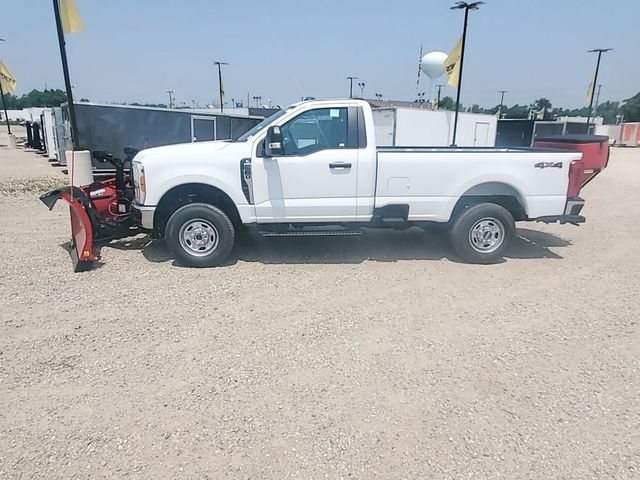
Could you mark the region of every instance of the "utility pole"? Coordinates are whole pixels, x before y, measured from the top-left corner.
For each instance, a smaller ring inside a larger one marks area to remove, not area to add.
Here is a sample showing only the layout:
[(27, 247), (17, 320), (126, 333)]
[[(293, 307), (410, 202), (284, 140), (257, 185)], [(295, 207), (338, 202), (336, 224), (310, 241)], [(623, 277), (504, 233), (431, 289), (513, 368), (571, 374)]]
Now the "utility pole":
[(596, 95), (594, 110), (594, 118), (597, 117), (597, 109), (598, 107), (601, 90), (602, 85), (600, 84), (599, 83)]
[(604, 49), (593, 49), (588, 51), (587, 53), (598, 53), (596, 68), (593, 80), (593, 85), (592, 83), (590, 102), (588, 111), (587, 124), (587, 133), (589, 130), (589, 126), (591, 118), (592, 112), (592, 108), (594, 99), (595, 87), (597, 85), (597, 81), (602, 53), (605, 53), (613, 49), (611, 48)]
[(453, 137), (451, 146), (456, 146), (456, 139), (459, 110), (461, 89), (462, 85), (463, 67), (465, 49), (468, 18), (469, 10), (477, 10), (484, 2), (481, 1), (470, 3), (459, 1), (449, 9), (464, 9), (465, 12), (464, 17), (463, 31), (461, 49), (460, 64), (456, 102)]
[(438, 89), (437, 93), (436, 110), (439, 109), (441, 97), (441, 89), (446, 85), (440, 84), (436, 85), (436, 86)]
[(169, 96), (169, 107), (167, 108), (171, 109), (174, 108), (173, 99), (173, 93), (175, 93), (175, 90), (171, 89), (167, 89), (166, 92)]
[(2, 87), (2, 83), (0, 80), (0, 97), (2, 100), (2, 107), (4, 111), (5, 118), (7, 129), (8, 134), (11, 135), (11, 129), (10, 125), (7, 111), (4, 98), (4, 92)]
[[(10, 125), (7, 111), (4, 97), (4, 93), (1, 80), (0, 81), (0, 98), (2, 102), (2, 107), (4, 111), (7, 130), (8, 134), (11, 135), (11, 129)], [(4, 42), (5, 40), (1, 38), (0, 37), (0, 42)]]
[(499, 105), (498, 115), (498, 119), (500, 119), (504, 102), (504, 95), (509, 91), (501, 90), (497, 92), (501, 94), (500, 107)]
[(353, 98), (353, 80), (359, 79), (359, 77), (351, 76), (345, 77), (350, 81), (349, 98)]
[(219, 61), (213, 61), (214, 65), (217, 65), (218, 69), (219, 89), (219, 95), (220, 101), (221, 113), (223, 113), (223, 107), (224, 109), (223, 102), (224, 92), (222, 80), (221, 67), (223, 65), (228, 65), (228, 63)]
[(67, 99), (71, 133), (72, 149), (75, 150), (79, 143), (77, 125), (70, 78), (67, 59), (64, 35), (60, 13), (59, 0), (53, 0), (54, 15), (56, 23), (58, 40), (60, 52)]

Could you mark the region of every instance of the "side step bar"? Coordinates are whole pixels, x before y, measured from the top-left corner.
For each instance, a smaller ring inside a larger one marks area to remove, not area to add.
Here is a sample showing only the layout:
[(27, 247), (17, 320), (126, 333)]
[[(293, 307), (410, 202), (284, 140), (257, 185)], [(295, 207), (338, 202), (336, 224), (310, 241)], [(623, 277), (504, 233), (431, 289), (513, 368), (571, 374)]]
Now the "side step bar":
[(260, 235), (264, 237), (303, 237), (326, 236), (358, 236), (362, 235), (362, 231), (335, 230), (326, 230), (308, 231), (302, 230), (300, 231), (284, 231), (280, 232), (276, 231), (259, 231)]

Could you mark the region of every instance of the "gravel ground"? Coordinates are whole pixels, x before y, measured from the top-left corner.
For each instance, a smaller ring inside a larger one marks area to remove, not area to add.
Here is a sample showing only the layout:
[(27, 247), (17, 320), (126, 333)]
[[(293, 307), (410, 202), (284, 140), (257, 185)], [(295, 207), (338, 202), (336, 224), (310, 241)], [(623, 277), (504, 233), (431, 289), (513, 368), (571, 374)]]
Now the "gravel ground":
[(61, 172), (36, 153), (0, 149), (0, 184), (6, 193), (0, 199), (0, 478), (397, 478), (468, 479), (561, 478), (638, 478), (640, 474), (639, 274), (640, 150), (614, 149), (609, 169), (585, 189), (587, 223), (581, 227), (524, 223), (505, 263), (489, 266), (459, 264), (444, 240), (416, 229), (401, 232), (374, 231), (360, 238), (261, 239), (242, 234), (229, 267), (201, 270), (176, 267), (164, 246), (141, 237), (103, 248), (103, 264), (94, 271), (73, 275), (67, 253), (61, 247), (68, 239), (68, 212), (60, 205), (50, 213), (34, 195), (8, 189), (6, 185), (36, 177), (45, 184), (65, 179)]

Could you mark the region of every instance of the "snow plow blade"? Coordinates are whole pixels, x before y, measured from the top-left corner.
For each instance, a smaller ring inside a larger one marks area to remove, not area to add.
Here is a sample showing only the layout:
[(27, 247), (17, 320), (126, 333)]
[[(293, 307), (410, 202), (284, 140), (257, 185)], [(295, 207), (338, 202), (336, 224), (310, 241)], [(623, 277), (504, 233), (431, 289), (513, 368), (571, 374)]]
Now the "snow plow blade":
[(71, 231), (72, 237), (69, 252), (73, 262), (74, 272), (81, 272), (91, 269), (100, 258), (99, 250), (95, 248), (94, 241), (94, 231), (95, 213), (91, 202), (87, 199), (86, 195), (80, 188), (69, 186), (53, 190), (41, 196), (40, 200), (51, 210), (59, 199), (63, 199), (69, 204), (70, 208)]

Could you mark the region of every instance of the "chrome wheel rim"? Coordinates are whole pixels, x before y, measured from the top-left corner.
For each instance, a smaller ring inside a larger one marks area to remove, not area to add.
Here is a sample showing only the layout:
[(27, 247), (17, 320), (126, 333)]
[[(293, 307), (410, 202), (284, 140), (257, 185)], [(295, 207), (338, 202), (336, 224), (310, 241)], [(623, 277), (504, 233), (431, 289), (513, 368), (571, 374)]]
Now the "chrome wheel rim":
[(198, 256), (205, 256), (209, 254), (217, 248), (219, 243), (219, 235), (215, 226), (209, 221), (202, 219), (195, 219), (183, 224), (179, 232), (179, 238), (180, 244), (184, 251), (191, 255)]
[(477, 252), (484, 254), (495, 252), (503, 244), (505, 235), (505, 229), (503, 223), (493, 217), (487, 217), (476, 221), (469, 232), (469, 241), (472, 248)]

